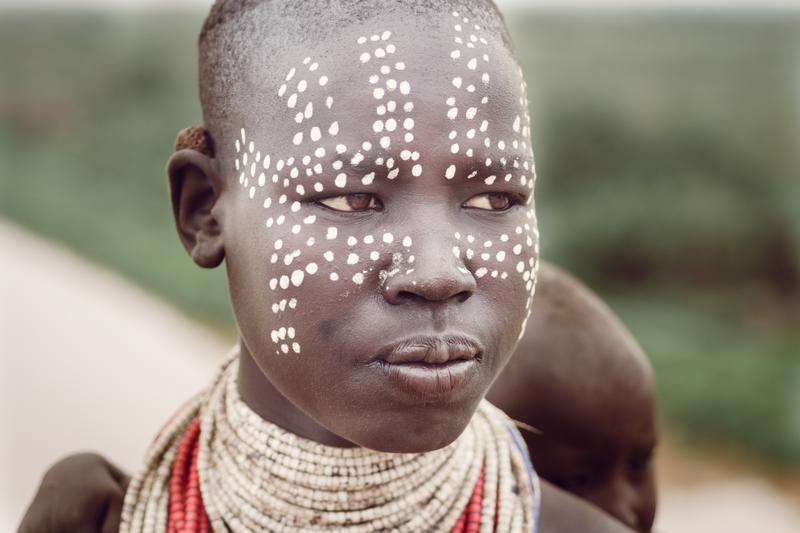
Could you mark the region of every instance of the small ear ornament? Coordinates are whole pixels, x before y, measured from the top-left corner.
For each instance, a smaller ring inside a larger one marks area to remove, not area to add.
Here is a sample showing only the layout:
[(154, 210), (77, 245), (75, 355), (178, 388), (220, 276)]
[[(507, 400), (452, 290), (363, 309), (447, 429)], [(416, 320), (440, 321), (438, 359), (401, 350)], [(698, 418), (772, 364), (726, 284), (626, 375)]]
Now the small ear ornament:
[(194, 150), (203, 154), (210, 158), (214, 158), (215, 152), (213, 142), (210, 135), (204, 127), (197, 126), (193, 126), (184, 129), (179, 132), (176, 137), (175, 146), (176, 151), (187, 149)]

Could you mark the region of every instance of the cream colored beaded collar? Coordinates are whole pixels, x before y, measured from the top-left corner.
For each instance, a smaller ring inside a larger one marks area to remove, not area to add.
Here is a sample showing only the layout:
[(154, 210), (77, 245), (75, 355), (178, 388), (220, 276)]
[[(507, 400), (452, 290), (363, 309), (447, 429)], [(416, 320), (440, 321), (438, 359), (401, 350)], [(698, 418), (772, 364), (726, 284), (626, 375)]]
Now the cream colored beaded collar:
[(480, 514), (481, 532), (535, 532), (540, 500), (539, 482), (529, 463), (523, 443), (507, 416), (484, 400), (463, 434), (454, 443), (437, 451), (415, 454), (391, 454), (364, 449), (330, 447), (296, 436), (259, 417), (240, 399), (237, 388), (238, 349), (225, 363), (209, 391), (186, 406), (159, 435), (147, 453), (145, 466), (130, 483), (123, 509), (121, 533), (166, 533), (169, 504), (169, 480), (181, 438), (193, 419), (201, 419), (197, 467), (205, 512), (215, 533), (236, 533), (274, 531), (334, 531), (351, 533), (379, 531), (450, 532), (464, 512), (480, 475), (483, 479), (484, 494)]

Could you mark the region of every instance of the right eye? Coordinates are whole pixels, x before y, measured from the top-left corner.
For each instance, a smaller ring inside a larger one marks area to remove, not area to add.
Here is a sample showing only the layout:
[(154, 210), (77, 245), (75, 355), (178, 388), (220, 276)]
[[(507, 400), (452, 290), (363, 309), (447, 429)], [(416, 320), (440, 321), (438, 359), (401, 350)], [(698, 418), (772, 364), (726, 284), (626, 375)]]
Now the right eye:
[(333, 210), (343, 212), (361, 212), (371, 210), (380, 210), (382, 206), (374, 194), (367, 193), (352, 193), (318, 200), (319, 203)]

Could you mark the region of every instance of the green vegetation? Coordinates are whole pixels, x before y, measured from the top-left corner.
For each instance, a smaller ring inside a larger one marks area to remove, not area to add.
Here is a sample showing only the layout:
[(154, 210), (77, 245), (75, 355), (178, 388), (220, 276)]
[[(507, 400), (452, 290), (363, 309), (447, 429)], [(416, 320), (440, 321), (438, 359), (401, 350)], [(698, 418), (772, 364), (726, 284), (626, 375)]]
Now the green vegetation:
[[(601, 293), (622, 316), (653, 359), (661, 391), (662, 408), (669, 425), (701, 443), (740, 447), (776, 464), (800, 466), (800, 199), (800, 30), (800, 15), (705, 18), (550, 15), (513, 16), (514, 31), (531, 90), (540, 184), (537, 196), (546, 257), (578, 274)], [(0, 214), (67, 245), (95, 261), (106, 264), (214, 327), (232, 327), (222, 269), (208, 273), (193, 267), (175, 237), (168, 205), (163, 167), (178, 128), (201, 122), (195, 83), (195, 40), (201, 14), (51, 15), (2, 14), (0, 28)]]

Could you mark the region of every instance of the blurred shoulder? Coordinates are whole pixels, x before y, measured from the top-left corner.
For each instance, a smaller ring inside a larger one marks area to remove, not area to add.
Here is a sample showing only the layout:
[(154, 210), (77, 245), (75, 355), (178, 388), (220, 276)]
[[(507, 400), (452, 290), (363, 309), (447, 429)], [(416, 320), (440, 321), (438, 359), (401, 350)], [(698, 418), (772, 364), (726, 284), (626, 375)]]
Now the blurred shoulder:
[(539, 533), (633, 533), (632, 531), (592, 505), (542, 480), (542, 502)]

